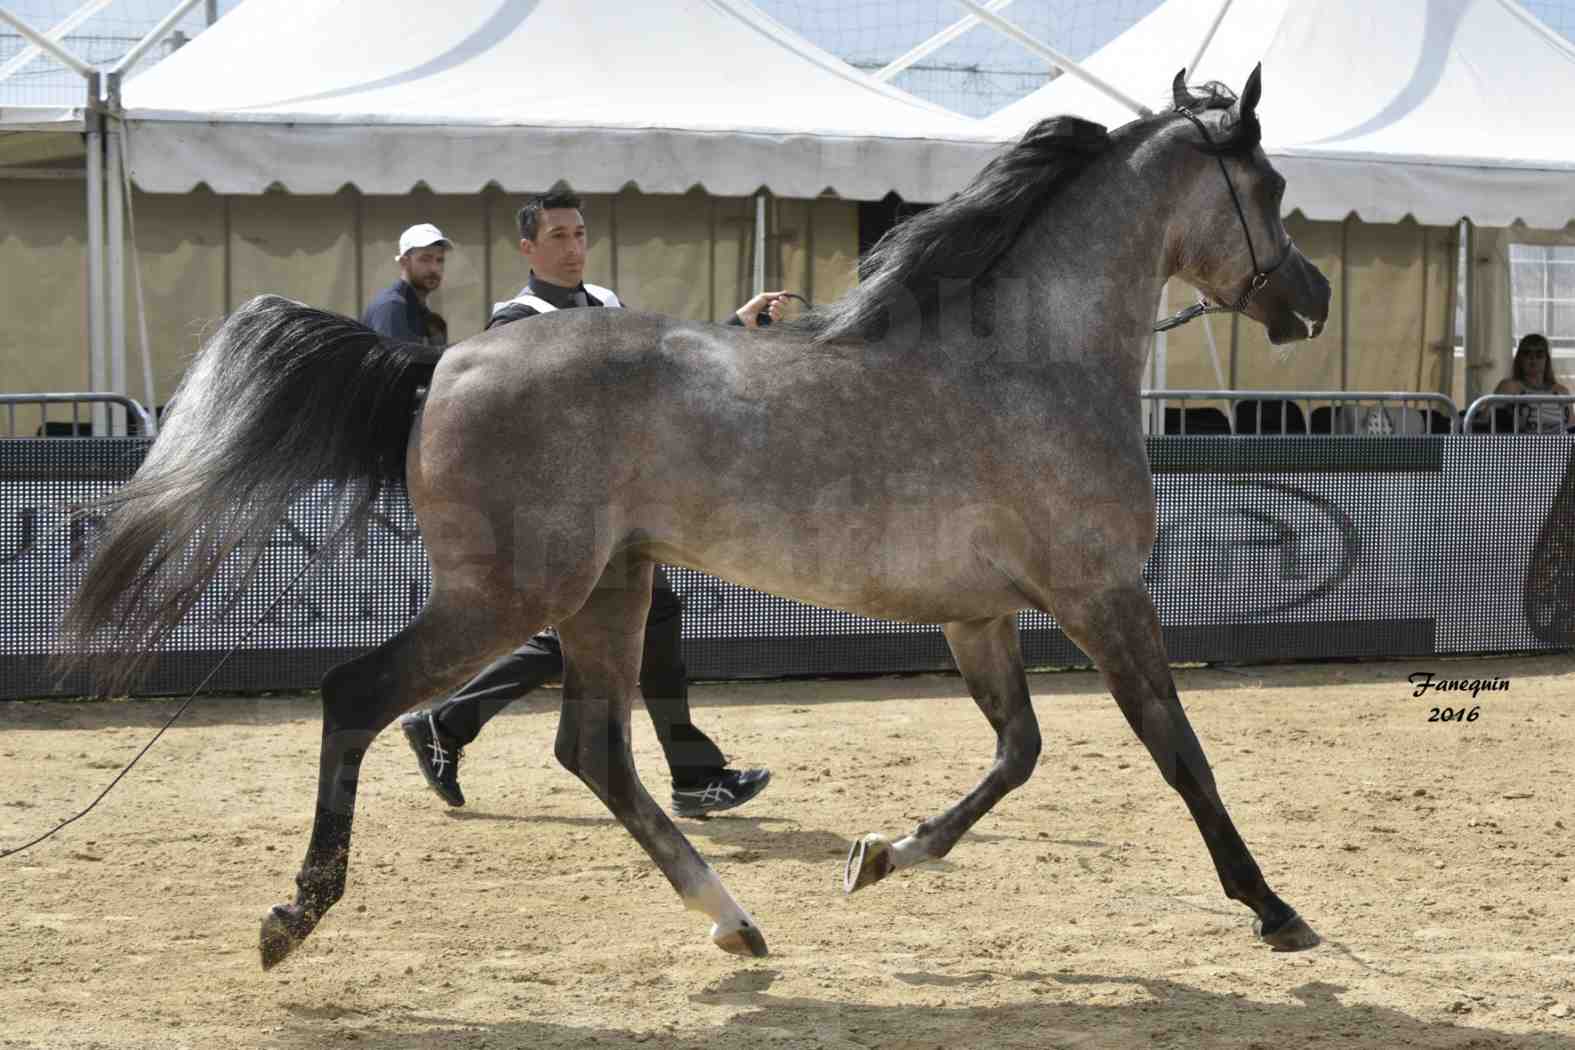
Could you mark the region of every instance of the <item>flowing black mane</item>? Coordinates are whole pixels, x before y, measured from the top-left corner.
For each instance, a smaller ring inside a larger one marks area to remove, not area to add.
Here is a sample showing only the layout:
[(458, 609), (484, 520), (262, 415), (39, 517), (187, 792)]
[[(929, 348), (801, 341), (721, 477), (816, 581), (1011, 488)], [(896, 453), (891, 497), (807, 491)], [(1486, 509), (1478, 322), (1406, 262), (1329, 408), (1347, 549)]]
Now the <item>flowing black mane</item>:
[[(888, 231), (859, 264), (860, 286), (834, 304), (812, 311), (791, 324), (822, 342), (846, 338), (878, 339), (894, 318), (918, 309), (921, 316), (930, 314), (938, 300), (942, 281), (979, 279), (1014, 242), (1022, 228), (1041, 207), (1111, 145), (1112, 134), (1102, 125), (1068, 115), (1039, 120), (1019, 141), (989, 163), (969, 185), (935, 207), (907, 219)], [(1237, 97), (1225, 86), (1215, 81), (1194, 89), (1180, 85), (1180, 77), (1172, 95), (1175, 109), (1124, 125), (1117, 134), (1170, 121), (1178, 110), (1196, 114), (1232, 107)], [(1256, 116), (1249, 110), (1242, 119), (1230, 119), (1218, 129), (1212, 148), (1200, 140), (1198, 149), (1226, 154), (1249, 151), (1259, 143), (1260, 130)]]
[(915, 302), (922, 313), (934, 305), (941, 280), (979, 278), (1010, 245), (1031, 213), (1110, 145), (1104, 125), (1061, 115), (1038, 122), (1014, 145), (991, 161), (969, 185), (939, 205), (903, 221), (886, 233), (859, 265), (860, 286), (837, 302), (803, 316), (794, 326), (813, 333), (818, 341), (877, 337), (895, 313), (912, 311)]

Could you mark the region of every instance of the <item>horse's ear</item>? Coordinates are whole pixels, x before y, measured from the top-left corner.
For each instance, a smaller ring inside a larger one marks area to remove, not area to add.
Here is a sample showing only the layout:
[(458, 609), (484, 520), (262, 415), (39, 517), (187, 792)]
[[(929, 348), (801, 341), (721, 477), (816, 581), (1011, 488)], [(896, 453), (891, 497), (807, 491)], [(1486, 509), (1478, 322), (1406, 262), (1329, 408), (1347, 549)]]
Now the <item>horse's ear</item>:
[(1186, 69), (1182, 68), (1175, 76), (1172, 87), (1173, 99), (1173, 105), (1178, 110), (1184, 110), (1189, 109), (1193, 101), (1186, 84)]
[(1242, 117), (1253, 115), (1260, 100), (1262, 92), (1261, 77), (1261, 61), (1250, 74), (1242, 93), (1237, 104), (1238, 111)]

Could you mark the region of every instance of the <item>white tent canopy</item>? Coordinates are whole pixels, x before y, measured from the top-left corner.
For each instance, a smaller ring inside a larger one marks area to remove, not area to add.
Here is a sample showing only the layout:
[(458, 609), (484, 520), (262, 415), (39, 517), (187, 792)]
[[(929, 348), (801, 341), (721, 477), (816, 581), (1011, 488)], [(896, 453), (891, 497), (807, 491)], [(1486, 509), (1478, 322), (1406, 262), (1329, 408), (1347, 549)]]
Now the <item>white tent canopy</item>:
[(879, 199), (892, 190), (912, 201), (938, 201), (962, 186), (998, 147), (976, 123), (893, 89), (820, 50), (741, 0), (455, 0), (439, 5), (417, 0), (248, 0), (183, 49), (124, 86), (134, 179), (148, 192), (184, 192), (203, 182), (219, 193), (258, 193), (276, 183), (296, 193), (329, 193), (349, 183), (368, 193), (403, 193), (420, 183), (438, 192), (474, 192), (492, 181), (513, 192), (544, 188), (562, 178), (585, 192), (614, 192), (632, 183), (647, 193), (682, 193), (698, 185), (719, 196), (746, 196), (765, 186), (779, 195), (809, 199), (829, 189), (846, 198)]
[[(1353, 212), (1366, 222), (1395, 222), (1409, 214), (1422, 224), (1449, 225), (1465, 217), (1482, 226), (1562, 227), (1575, 218), (1575, 125), (1569, 106), (1575, 95), (1575, 48), (1511, 0), (1390, 0), (1386, 3), (1241, 0), (1231, 5), (1188, 82), (1219, 80), (1238, 90), (1255, 64), (1263, 62), (1264, 97), (1260, 107), (1266, 152), (1289, 182), (1283, 208), (1317, 220), (1339, 220)], [(1192, 61), (1222, 0), (1170, 0), (1086, 61), (1084, 67), (1151, 106), (1168, 107), (1171, 77)], [(1068, 112), (1115, 127), (1132, 119), (1132, 112), (1077, 78), (1066, 76), (991, 116), (986, 123), (1000, 135), (1016, 134), (1042, 116)]]

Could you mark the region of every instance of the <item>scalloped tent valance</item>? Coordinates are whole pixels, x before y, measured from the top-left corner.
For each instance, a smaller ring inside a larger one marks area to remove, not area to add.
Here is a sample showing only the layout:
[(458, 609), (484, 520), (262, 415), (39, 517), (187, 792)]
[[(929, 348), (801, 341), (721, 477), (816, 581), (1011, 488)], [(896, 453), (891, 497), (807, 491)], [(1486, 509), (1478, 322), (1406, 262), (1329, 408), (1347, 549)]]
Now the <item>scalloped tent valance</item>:
[(813, 46), (742, 0), (455, 0), (438, 6), (416, 0), (249, 0), (181, 50), (124, 86), (132, 176), (144, 191), (183, 192), (202, 182), (221, 193), (258, 193), (275, 183), (299, 193), (330, 193), (348, 182), (369, 193), (404, 193), (420, 182), (439, 192), (465, 192), (493, 182), (510, 191), (533, 191), (563, 180), (585, 192), (611, 192), (632, 182), (651, 193), (682, 193), (699, 184), (719, 195), (747, 195), (764, 186), (784, 197), (815, 197), (828, 188), (848, 199), (878, 199), (893, 191), (912, 201), (941, 200), (973, 177), (999, 146), (979, 124), (891, 88)]
[[(1575, 48), (1512, 0), (1416, 0), (1313, 2), (1305, 0), (1255, 0), (1231, 5), (1188, 82), (1219, 80), (1238, 90), (1255, 64), (1262, 61), (1264, 149), (1289, 182), (1282, 209), (1318, 220), (1339, 220), (1354, 212), (1368, 222), (1393, 222), (1409, 215), (1424, 224), (1447, 225), (1467, 217), (1480, 226), (1505, 227), (1518, 221), (1535, 228), (1559, 229), (1575, 218), (1575, 132), (1568, 101), (1575, 96)], [(1087, 60), (1086, 67), (1136, 98), (1168, 107), (1171, 77), (1194, 59), (1221, 0), (1170, 0)], [(1066, 75), (983, 122), (1000, 135), (1017, 133), (1041, 116), (1068, 112), (1115, 126), (1131, 119), (1131, 113), (1078, 79)]]

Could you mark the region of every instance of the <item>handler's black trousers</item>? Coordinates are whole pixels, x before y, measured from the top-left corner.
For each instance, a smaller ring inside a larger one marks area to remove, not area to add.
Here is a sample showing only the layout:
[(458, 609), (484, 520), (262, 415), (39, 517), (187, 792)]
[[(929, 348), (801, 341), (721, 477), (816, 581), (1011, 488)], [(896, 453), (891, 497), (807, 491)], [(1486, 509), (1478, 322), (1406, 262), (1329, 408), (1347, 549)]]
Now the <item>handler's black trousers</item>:
[[(663, 748), (674, 784), (692, 784), (713, 776), (725, 766), (725, 758), (711, 740), (691, 723), (686, 674), (680, 648), (681, 602), (659, 565), (655, 574), (651, 608), (647, 619), (640, 684), (645, 704)], [(511, 702), (522, 697), (549, 680), (561, 677), (564, 665), (558, 636), (539, 633), (523, 646), (488, 666), (432, 712), (446, 734), (465, 747), (478, 736), (483, 725)]]

